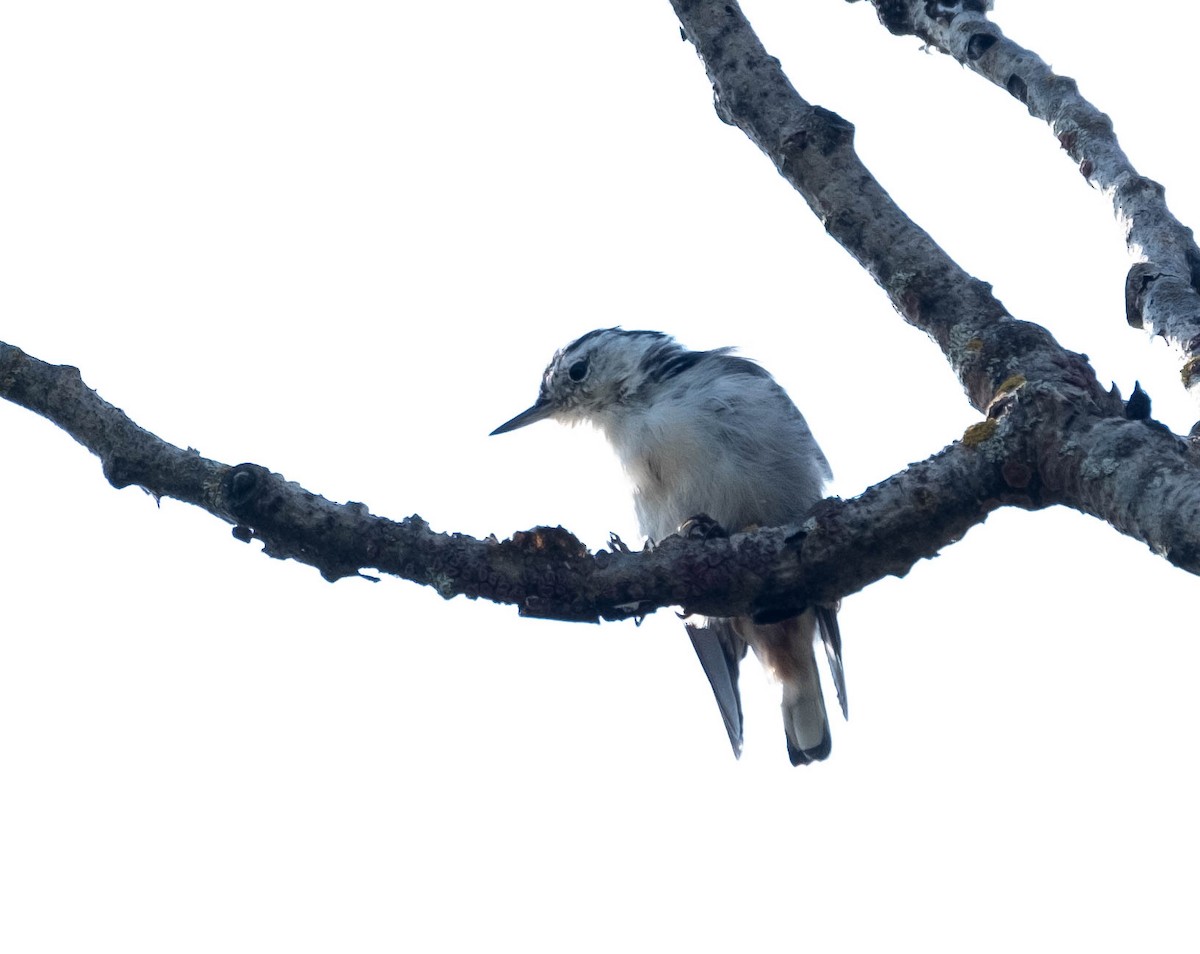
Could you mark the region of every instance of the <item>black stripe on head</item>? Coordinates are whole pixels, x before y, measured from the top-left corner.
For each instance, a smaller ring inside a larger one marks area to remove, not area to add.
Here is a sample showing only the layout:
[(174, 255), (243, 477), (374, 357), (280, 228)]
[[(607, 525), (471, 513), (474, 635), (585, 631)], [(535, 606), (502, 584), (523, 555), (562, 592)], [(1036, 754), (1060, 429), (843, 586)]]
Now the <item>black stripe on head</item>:
[(670, 337), (660, 332), (645, 330), (625, 330), (618, 327), (596, 329), (583, 335), (563, 348), (561, 353), (564, 357), (571, 354), (596, 337), (607, 334), (612, 334), (627, 337), (635, 337), (648, 336), (665, 339)]
[(743, 357), (733, 355), (729, 353), (731, 349), (724, 348), (706, 353), (721, 361), (724, 372), (728, 374), (739, 374), (770, 379), (771, 375), (767, 370), (754, 361)]
[(706, 356), (706, 353), (690, 351), (672, 341), (649, 351), (644, 357), (641, 363), (641, 368), (650, 380), (661, 382), (677, 376), (693, 367)]
[(620, 330), (616, 328), (604, 328), (591, 331), (583, 335), (563, 348), (561, 353), (564, 357), (570, 354), (592, 339), (603, 334)]
[(731, 354), (732, 348), (722, 348), (709, 351), (691, 351), (679, 345), (674, 340), (669, 340), (649, 350), (641, 362), (641, 369), (652, 382), (662, 382), (678, 376), (705, 362), (718, 362), (723, 374), (771, 378), (769, 373), (758, 364), (748, 359)]

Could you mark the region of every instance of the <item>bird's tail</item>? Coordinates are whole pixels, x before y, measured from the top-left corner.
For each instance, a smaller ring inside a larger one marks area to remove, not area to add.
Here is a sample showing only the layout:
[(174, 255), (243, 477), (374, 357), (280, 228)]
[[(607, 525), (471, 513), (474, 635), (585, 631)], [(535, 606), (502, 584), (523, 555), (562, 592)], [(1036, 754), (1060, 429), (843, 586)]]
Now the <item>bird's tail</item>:
[[(733, 620), (738, 635), (747, 642), (782, 685), (782, 711), (788, 754), (793, 765), (807, 764), (827, 758), (831, 749), (831, 734), (817, 667), (814, 643), (817, 627), (816, 615), (810, 610), (796, 617), (769, 624), (756, 624), (747, 619)], [(845, 692), (835, 675), (840, 695)]]
[(782, 682), (782, 711), (789, 758), (794, 766), (825, 759), (831, 752), (831, 734), (816, 664), (816, 657), (810, 640), (807, 649), (807, 659)]
[(739, 661), (746, 653), (746, 644), (738, 638), (728, 619), (707, 619), (703, 624), (685, 623), (686, 628), (700, 662), (708, 678), (724, 722), (735, 757), (740, 758), (743, 740), (742, 713), (738, 682)]

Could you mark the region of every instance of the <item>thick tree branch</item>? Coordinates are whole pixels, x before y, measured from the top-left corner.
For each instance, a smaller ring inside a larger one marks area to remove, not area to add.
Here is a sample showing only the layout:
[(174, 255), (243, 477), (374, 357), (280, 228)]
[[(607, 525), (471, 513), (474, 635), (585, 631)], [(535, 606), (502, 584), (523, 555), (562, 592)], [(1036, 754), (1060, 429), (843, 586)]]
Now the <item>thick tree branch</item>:
[(1028, 380), (1061, 381), (1081, 390), (1084, 400), (1113, 414), (1117, 408), (1099, 386), (1084, 359), (1063, 350), (1044, 327), (1012, 318), (987, 285), (965, 272), (899, 208), (863, 164), (853, 148), (853, 126), (840, 117), (801, 98), (782, 71), (779, 61), (767, 53), (736, 3), (713, 0), (672, 0), (687, 37), (693, 42), (713, 84), (720, 117), (739, 128), (773, 161), (781, 175), (803, 196), (831, 234), (878, 282), (902, 316), (936, 341), (958, 375), (973, 406), (984, 411), (1002, 385), (1017, 373)]
[[(372, 514), (362, 503), (335, 504), (256, 464), (227, 465), (163, 442), (88, 388), (75, 368), (48, 364), (0, 342), (0, 395), (53, 421), (99, 457), (113, 486), (139, 485), (157, 497), (167, 496), (191, 503), (234, 525), (235, 538), (262, 541), (266, 555), (313, 565), (330, 581), (374, 569), (432, 587), (445, 598), (462, 595), (518, 605), (523, 615), (578, 621), (638, 617), (673, 604), (708, 615), (753, 615), (765, 620), (790, 615), (812, 602), (831, 603), (885, 576), (904, 576), (919, 559), (931, 557), (1003, 504), (1033, 508), (1061, 502), (1098, 515), (1118, 514), (1118, 527), (1192, 572), (1200, 572), (1200, 520), (1160, 520), (1158, 492), (1176, 509), (1198, 515), (1200, 468), (1186, 443), (1153, 422), (1106, 419), (1088, 427), (1062, 428), (1062, 417), (1074, 414), (1051, 388), (1040, 394), (1018, 383), (993, 404), (989, 419), (969, 430), (964, 439), (847, 501), (824, 500), (803, 524), (710, 540), (668, 538), (653, 550), (630, 552), (620, 545), (593, 554), (563, 528), (535, 528), (504, 541), (435, 532), (417, 515), (398, 522)], [(1073, 435), (1032, 445), (1028, 434)], [(1056, 426), (1038, 429), (1035, 418)]]
[(1191, 230), (1178, 221), (1166, 206), (1163, 186), (1139, 174), (1120, 147), (1110, 118), (1081, 96), (1075, 80), (1055, 74), (1041, 57), (1010, 40), (988, 19), (982, 2), (928, 2), (924, 0), (872, 0), (882, 23), (894, 34), (915, 36), (1004, 89), (1026, 106), (1030, 114), (1048, 123), (1064, 150), (1078, 163), (1081, 174), (1110, 197), (1117, 220), (1123, 224), (1128, 248), (1137, 261), (1127, 273), (1125, 299), (1127, 321), (1136, 328), (1146, 327), (1169, 342), (1182, 356), (1181, 379), (1190, 391), (1200, 384), (1200, 253)]

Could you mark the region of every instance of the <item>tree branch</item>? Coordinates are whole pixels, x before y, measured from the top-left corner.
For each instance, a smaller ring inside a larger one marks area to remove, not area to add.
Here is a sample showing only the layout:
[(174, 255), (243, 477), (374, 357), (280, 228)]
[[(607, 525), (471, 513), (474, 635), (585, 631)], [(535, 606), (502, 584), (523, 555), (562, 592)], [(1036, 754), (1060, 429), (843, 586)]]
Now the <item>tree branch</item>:
[[(848, 500), (824, 500), (803, 524), (708, 541), (670, 537), (653, 550), (632, 553), (620, 545), (592, 554), (564, 528), (538, 527), (503, 541), (435, 532), (416, 514), (398, 522), (371, 514), (364, 503), (333, 503), (254, 463), (231, 466), (173, 446), (145, 430), (86, 386), (76, 368), (50, 365), (0, 341), (0, 395), (51, 420), (102, 459), (104, 473), (115, 487), (139, 485), (157, 498), (169, 496), (197, 506), (232, 524), (239, 541), (261, 540), (266, 555), (312, 565), (331, 581), (374, 569), (434, 588), (444, 599), (461, 595), (517, 605), (523, 615), (577, 621), (639, 617), (669, 605), (708, 615), (750, 615), (766, 620), (791, 616), (810, 603), (831, 603), (888, 575), (903, 577), (919, 559), (932, 557), (1004, 504), (1032, 509), (1061, 502), (1097, 515), (1119, 514), (1118, 529), (1142, 540), (1190, 572), (1200, 572), (1200, 520), (1163, 520), (1156, 508), (1160, 493), (1173, 507), (1199, 513), (1200, 468), (1184, 442), (1153, 422), (1106, 420), (1088, 428), (1039, 429), (1031, 423), (1073, 413), (1050, 388), (1039, 398), (1019, 384), (992, 405), (990, 419), (968, 431), (963, 440)], [(1032, 445), (1028, 435), (1065, 433), (1071, 437)]]
[(1031, 115), (1046, 122), (1088, 181), (1110, 196), (1116, 218), (1123, 224), (1128, 251), (1137, 259), (1126, 277), (1125, 302), (1128, 323), (1161, 336), (1181, 354), (1181, 378), (1185, 387), (1199, 395), (1200, 376), (1200, 254), (1191, 230), (1178, 221), (1166, 205), (1163, 186), (1139, 173), (1121, 149), (1110, 118), (1081, 96), (1075, 80), (1055, 74), (1043, 59), (1006, 37), (998, 26), (989, 21), (982, 2), (930, 3), (925, 0), (872, 0), (881, 21), (893, 34), (915, 36), (1002, 88), (1025, 105)]
[(898, 207), (857, 156), (853, 146), (853, 126), (839, 116), (802, 99), (782, 71), (779, 61), (768, 54), (736, 3), (713, 0), (672, 0), (685, 32), (698, 51), (715, 90), (718, 112), (724, 120), (739, 127), (774, 163), (780, 174), (802, 195), (830, 233), (878, 282), (900, 315), (925, 332), (941, 347), (975, 408), (985, 410), (1003, 384), (1017, 374), (1028, 380), (1059, 381), (1081, 389), (1085, 400), (1112, 413), (1116, 410), (1082, 357), (1064, 350), (1044, 327), (1012, 318), (987, 285), (965, 272)]

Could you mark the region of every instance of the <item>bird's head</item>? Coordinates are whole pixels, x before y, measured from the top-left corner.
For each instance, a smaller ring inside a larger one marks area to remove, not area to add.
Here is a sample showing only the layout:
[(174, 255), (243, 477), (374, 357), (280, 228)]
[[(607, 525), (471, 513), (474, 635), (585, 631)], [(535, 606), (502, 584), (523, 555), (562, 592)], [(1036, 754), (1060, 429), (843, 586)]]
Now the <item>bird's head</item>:
[(670, 355), (689, 354), (668, 335), (654, 331), (628, 331), (618, 328), (592, 330), (556, 352), (544, 373), (537, 400), (532, 406), (495, 429), (491, 435), (505, 433), (547, 418), (553, 418), (563, 423), (600, 422), (606, 413), (613, 412), (642, 391), (645, 384), (653, 379), (656, 371)]

